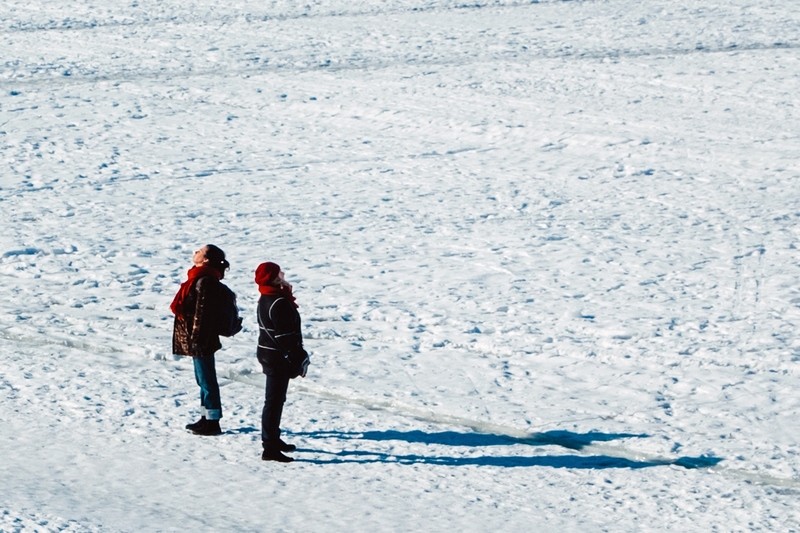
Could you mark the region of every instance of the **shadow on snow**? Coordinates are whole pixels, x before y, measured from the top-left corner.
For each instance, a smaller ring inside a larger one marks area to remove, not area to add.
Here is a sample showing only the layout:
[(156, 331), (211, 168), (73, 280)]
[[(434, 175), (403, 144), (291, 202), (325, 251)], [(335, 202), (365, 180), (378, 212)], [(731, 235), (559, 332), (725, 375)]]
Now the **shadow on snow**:
[[(400, 455), (359, 450), (332, 452), (320, 452), (330, 455), (329, 459), (297, 460), (321, 464), (344, 463), (379, 463), (422, 464), (452, 466), (542, 467), (581, 469), (627, 468), (632, 469), (674, 465), (690, 469), (713, 467), (723, 459), (710, 456), (682, 457), (674, 459), (638, 459), (609, 455), (547, 455), (525, 456), (479, 456), (459, 457), (431, 456), (414, 454)], [(332, 438), (348, 440), (399, 441), (420, 444), (458, 446), (476, 448), (492, 446), (526, 445), (535, 446), (555, 446), (578, 451), (594, 443), (633, 438), (645, 438), (650, 435), (642, 434), (590, 432), (578, 433), (562, 430), (556, 430), (519, 437), (504, 435), (448, 431), (431, 433), (420, 431), (388, 431), (351, 432), (323, 431), (292, 434), (323, 439)]]

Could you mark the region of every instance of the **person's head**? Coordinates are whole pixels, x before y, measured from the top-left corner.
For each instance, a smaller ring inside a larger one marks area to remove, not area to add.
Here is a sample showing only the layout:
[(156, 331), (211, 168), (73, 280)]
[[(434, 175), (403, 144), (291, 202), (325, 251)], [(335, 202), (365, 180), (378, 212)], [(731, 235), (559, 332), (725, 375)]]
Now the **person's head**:
[(220, 274), (220, 278), (224, 278), (225, 271), (230, 267), (230, 263), (226, 260), (224, 251), (212, 244), (207, 244), (194, 252), (193, 261), (195, 266), (201, 266), (206, 265), (216, 269)]
[(281, 285), (285, 282), (284, 278), (284, 274), (279, 265), (272, 262), (265, 262), (258, 266), (255, 272), (255, 282), (260, 286), (265, 286), (272, 285), (277, 286)]

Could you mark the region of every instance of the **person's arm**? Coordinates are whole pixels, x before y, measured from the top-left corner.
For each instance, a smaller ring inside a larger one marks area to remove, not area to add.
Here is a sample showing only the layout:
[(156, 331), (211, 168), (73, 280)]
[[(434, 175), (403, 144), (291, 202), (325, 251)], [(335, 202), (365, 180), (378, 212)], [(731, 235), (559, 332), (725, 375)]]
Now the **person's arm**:
[(208, 278), (204, 277), (198, 280), (195, 285), (195, 290), (197, 294), (192, 327), (190, 335), (190, 347), (191, 355), (196, 356), (208, 355), (203, 352), (205, 347), (209, 346), (209, 338), (212, 333), (211, 322), (210, 318), (211, 304), (210, 286)]
[(272, 306), (269, 312), (269, 318), (273, 325), (274, 331), (273, 335), (280, 351), (284, 353), (292, 353), (296, 351), (301, 351), (305, 353), (303, 346), (302, 335), (300, 329), (300, 319), (296, 309), (288, 299), (284, 298), (279, 298)]

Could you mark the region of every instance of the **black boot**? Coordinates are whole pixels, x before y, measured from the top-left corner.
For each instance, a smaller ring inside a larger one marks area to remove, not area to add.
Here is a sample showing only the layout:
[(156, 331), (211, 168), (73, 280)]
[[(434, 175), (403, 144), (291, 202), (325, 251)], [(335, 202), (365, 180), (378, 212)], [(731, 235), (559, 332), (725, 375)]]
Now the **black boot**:
[(213, 436), (220, 435), (222, 432), (220, 426), (219, 420), (208, 420), (205, 426), (201, 432), (197, 432), (197, 434), (202, 435)]
[(201, 429), (206, 425), (207, 421), (206, 417), (202, 416), (197, 422), (191, 423), (186, 425), (185, 428), (190, 431), (195, 432), (200, 429)]
[(283, 439), (278, 439), (278, 450), (282, 452), (292, 452), (296, 450), (297, 446), (293, 444), (289, 444), (282, 440)]
[(281, 451), (279, 443), (265, 443), (263, 445), (262, 460), (267, 461), (275, 461), (283, 463), (293, 462), (294, 458), (284, 455)]
[(277, 450), (270, 451), (264, 450), (261, 457), (263, 461), (275, 461), (283, 463), (289, 463), (295, 460), (291, 457), (287, 456)]
[(213, 436), (220, 435), (222, 432), (219, 424), (219, 420), (208, 420), (204, 418), (201, 420), (202, 424), (190, 430), (195, 434), (205, 436)]

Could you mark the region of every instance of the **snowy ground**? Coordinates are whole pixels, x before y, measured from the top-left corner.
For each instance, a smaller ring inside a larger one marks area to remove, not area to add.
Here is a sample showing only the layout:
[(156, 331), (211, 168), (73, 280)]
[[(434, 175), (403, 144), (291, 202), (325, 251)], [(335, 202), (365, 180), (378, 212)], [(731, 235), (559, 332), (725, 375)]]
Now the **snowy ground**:
[[(800, 52), (800, 5), (793, 0), (381, 1), (132, 0), (6, 0), (0, 7), (0, 277), (0, 510), (1, 531), (800, 531), (800, 369), (800, 229)], [(233, 266), (227, 278), (246, 314), (246, 328), (219, 352), (225, 435), (199, 439), (182, 428), (199, 414), (191, 361), (171, 355), (171, 300), (197, 246), (211, 242), (225, 249)], [(308, 379), (293, 381), (284, 418), (286, 438), (300, 447), (291, 466), (260, 461), (259, 422), (263, 380), (255, 360), (255, 266), (265, 260), (278, 261), (294, 284), (314, 365)]]

